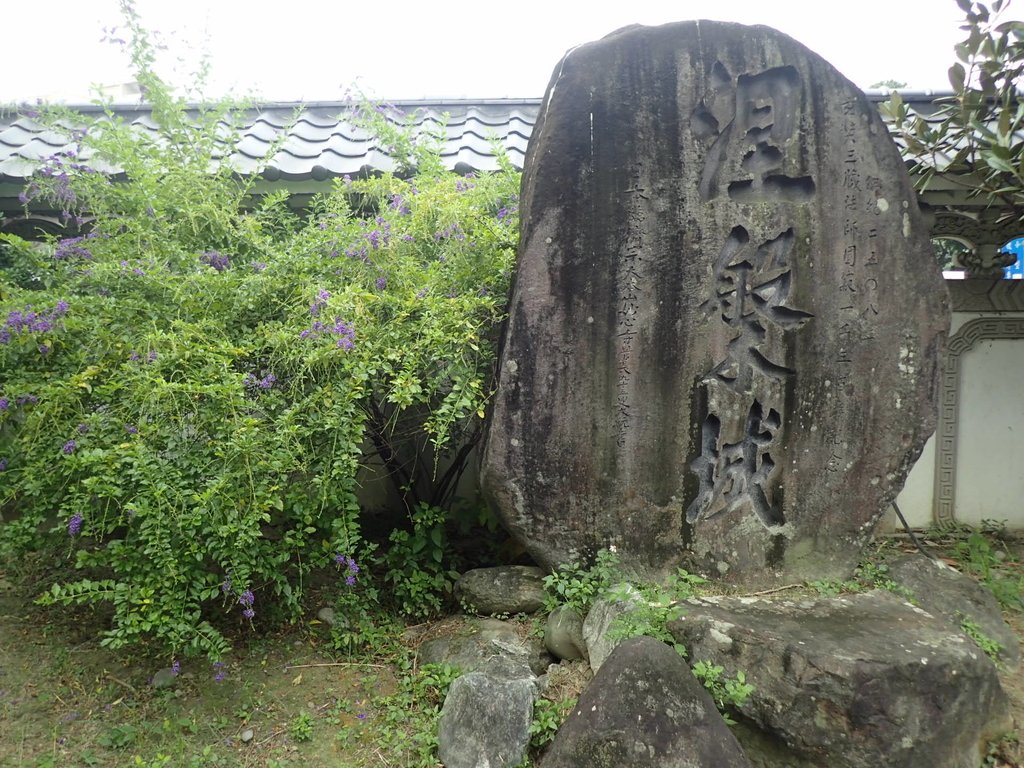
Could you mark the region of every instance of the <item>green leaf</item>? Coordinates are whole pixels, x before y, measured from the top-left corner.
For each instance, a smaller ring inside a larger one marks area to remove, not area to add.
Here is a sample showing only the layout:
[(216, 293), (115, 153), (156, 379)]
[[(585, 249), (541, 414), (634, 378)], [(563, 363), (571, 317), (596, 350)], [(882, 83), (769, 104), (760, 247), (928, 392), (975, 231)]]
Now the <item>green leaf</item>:
[(963, 91), (966, 77), (966, 71), (962, 63), (956, 63), (948, 69), (948, 79), (954, 91), (958, 93)]

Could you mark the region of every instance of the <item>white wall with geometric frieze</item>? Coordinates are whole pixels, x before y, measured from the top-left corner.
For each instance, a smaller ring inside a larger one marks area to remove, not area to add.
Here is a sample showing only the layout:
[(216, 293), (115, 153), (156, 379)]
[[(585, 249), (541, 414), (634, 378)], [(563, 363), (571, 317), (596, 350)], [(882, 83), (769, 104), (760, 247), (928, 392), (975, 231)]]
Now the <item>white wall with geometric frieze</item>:
[[(896, 502), (912, 527), (921, 528), (954, 523), (977, 525), (989, 520), (1004, 522), (1009, 528), (1024, 529), (1024, 374), (1024, 285), (1021, 281), (991, 280), (949, 281), (954, 314), (940, 381), (938, 427), (912, 470)], [(883, 524), (883, 530), (900, 527), (896, 516), (890, 511)]]

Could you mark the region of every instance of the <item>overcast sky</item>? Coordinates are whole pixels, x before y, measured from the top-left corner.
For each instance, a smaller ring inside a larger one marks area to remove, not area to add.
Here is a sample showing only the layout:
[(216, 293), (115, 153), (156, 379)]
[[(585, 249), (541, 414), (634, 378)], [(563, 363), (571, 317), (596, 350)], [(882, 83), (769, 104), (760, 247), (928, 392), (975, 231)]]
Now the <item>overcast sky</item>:
[[(450, 97), (486, 98), (542, 96), (554, 66), (566, 50), (632, 23), (653, 24), (701, 18), (774, 26), (815, 50), (863, 89), (885, 78), (906, 81), (912, 89), (949, 90), (946, 71), (953, 61), (952, 46), (961, 39), (961, 13), (953, 0), (595, 0), (510, 0), (506, 2), (436, 2), (395, 0), (376, 4), (325, 0), (275, 2), (244, 0), (136, 0), (142, 18), (185, 62), (179, 72), (188, 74), (203, 48), (211, 54), (213, 73), (209, 95), (257, 95), (270, 100), (337, 100), (354, 84), (373, 97), (387, 99)], [(91, 84), (118, 84), (132, 79), (119, 46), (103, 42), (104, 29), (121, 25), (117, 0), (5, 0), (2, 5), (4, 67), (0, 76), (0, 103), (43, 99), (89, 102)], [(1023, 18), (1024, 0), (1010, 7), (1007, 18)]]

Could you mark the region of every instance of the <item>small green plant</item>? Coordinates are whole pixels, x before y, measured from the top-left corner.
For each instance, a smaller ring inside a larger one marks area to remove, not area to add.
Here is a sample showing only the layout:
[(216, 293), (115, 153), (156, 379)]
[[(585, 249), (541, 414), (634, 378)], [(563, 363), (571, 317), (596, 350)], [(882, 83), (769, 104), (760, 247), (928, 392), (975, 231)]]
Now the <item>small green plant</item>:
[(735, 677), (724, 677), (724, 668), (707, 661), (698, 661), (692, 666), (692, 671), (695, 676), (709, 692), (727, 723), (733, 725), (737, 722), (730, 716), (730, 712), (743, 706), (747, 701), (754, 690), (753, 686), (746, 682), (745, 673), (741, 670), (736, 673)]
[(296, 742), (306, 742), (311, 740), (313, 735), (314, 721), (313, 717), (304, 711), (300, 711), (293, 719), (289, 726), (289, 734)]
[(896, 583), (892, 578), (888, 566), (884, 563), (876, 563), (865, 561), (859, 565), (855, 571), (855, 576), (861, 583), (869, 588), (885, 590), (902, 597), (913, 602), (914, 596), (912, 591)]
[(543, 582), (546, 594), (546, 607), (549, 611), (562, 604), (569, 605), (584, 615), (596, 599), (601, 596), (615, 583), (619, 576), (619, 559), (613, 550), (603, 549), (596, 554), (593, 565), (585, 566), (578, 562), (565, 564), (550, 574), (544, 577)]
[(999, 662), (999, 655), (1004, 649), (1003, 645), (985, 633), (980, 625), (970, 618), (965, 616), (961, 618), (960, 626), (962, 631), (991, 659), (995, 662)]
[(827, 597), (834, 597), (841, 594), (856, 593), (871, 589), (879, 589), (891, 592), (913, 602), (913, 593), (895, 582), (891, 577), (888, 566), (883, 563), (876, 563), (869, 561), (864, 561), (855, 569), (853, 578), (845, 580), (817, 580), (807, 582), (807, 586), (818, 594)]
[(1004, 609), (1019, 611), (1024, 610), (1024, 573), (1018, 568), (1015, 573), (1014, 567), (1019, 565), (1013, 557), (1003, 548), (997, 548), (995, 542), (999, 536), (1006, 535), (1000, 528), (998, 533), (985, 533), (981, 531), (972, 531), (964, 538), (958, 539), (954, 546), (954, 552), (960, 563), (962, 569), (976, 578), (991, 591), (993, 595)]
[(682, 607), (675, 603), (671, 594), (661, 587), (650, 585), (642, 585), (631, 597), (626, 593), (622, 593), (622, 598), (630, 602), (629, 608), (615, 618), (609, 629), (608, 635), (611, 640), (618, 642), (632, 637), (647, 636), (666, 642), (673, 647), (680, 656), (686, 657), (686, 647), (677, 642), (667, 628), (668, 622), (678, 619), (683, 613)]
[(411, 514), (411, 531), (396, 529), (390, 535), (390, 543), (384, 555), (385, 579), (390, 585), (398, 610), (404, 615), (417, 619), (425, 619), (440, 612), (444, 596), (450, 593), (457, 574), (445, 565), (449, 555), (445, 531), (446, 512), (442, 509), (421, 503)]
[(404, 670), (398, 681), (398, 690), (393, 694), (376, 698), (374, 705), (381, 723), (379, 742), (381, 749), (399, 757), (401, 764), (410, 768), (434, 768), (437, 763), (437, 723), (442, 705), (452, 683), (460, 674), (459, 669), (449, 664), (427, 664), (414, 671), (410, 658), (401, 658), (398, 665)]
[(557, 732), (576, 704), (578, 699), (574, 697), (566, 697), (557, 701), (542, 697), (535, 701), (532, 721), (529, 729), (531, 749), (538, 750), (542, 749), (553, 740)]
[(983, 765), (987, 768), (1010, 768), (1021, 765), (1024, 754), (1021, 749), (1021, 742), (1018, 732), (1011, 732), (1002, 736), (988, 745)]
[(99, 737), (97, 741), (101, 745), (113, 749), (125, 749), (135, 742), (140, 737), (140, 732), (137, 727), (129, 723), (117, 725)]

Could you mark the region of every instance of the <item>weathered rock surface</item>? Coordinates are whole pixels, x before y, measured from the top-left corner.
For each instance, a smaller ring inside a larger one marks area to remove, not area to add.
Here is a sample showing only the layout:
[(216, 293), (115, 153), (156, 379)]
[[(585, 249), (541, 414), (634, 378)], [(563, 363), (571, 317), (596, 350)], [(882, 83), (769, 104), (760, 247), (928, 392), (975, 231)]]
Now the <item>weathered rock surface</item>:
[(998, 660), (1011, 670), (1016, 669), (1021, 661), (1020, 645), (1016, 634), (1003, 618), (999, 604), (987, 589), (972, 578), (937, 560), (932, 560), (920, 555), (907, 555), (888, 564), (890, 574), (893, 580), (913, 593), (918, 606), (932, 614), (945, 620), (950, 627), (959, 632), (963, 620), (968, 619), (976, 623), (983, 634), (1002, 645)]
[(492, 506), (540, 565), (549, 569), (615, 544), (625, 566), (648, 576), (667, 575), (690, 547), (708, 569), (745, 584), (844, 577), (934, 428), (937, 365), (948, 325), (947, 294), (903, 162), (872, 106), (855, 86), (810, 50), (772, 29), (701, 21), (653, 27), (630, 27), (569, 52), (555, 69), (531, 140), (523, 180), (520, 251), (491, 422), (483, 453), (482, 484)]
[(577, 610), (567, 605), (560, 605), (550, 612), (545, 625), (544, 640), (545, 648), (554, 656), (563, 660), (572, 661), (585, 658), (587, 654), (587, 649), (583, 634), (583, 619)]
[[(693, 660), (708, 659), (723, 666), (729, 676), (742, 669), (755, 690), (741, 710), (743, 716), (773, 741), (787, 745), (800, 763), (838, 768), (976, 768), (981, 764), (984, 741), (1009, 727), (1007, 699), (1000, 686), (994, 665), (961, 632), (953, 632), (941, 621), (886, 592), (877, 591), (829, 599), (772, 601), (755, 598), (709, 598), (687, 600), (685, 616), (668, 626), (675, 638), (686, 645)], [(791, 762), (775, 757), (754, 756), (755, 741), (742, 739), (754, 763), (781, 768)]]
[(424, 641), (418, 648), (419, 664), (447, 663), (466, 673), (476, 671), (488, 671), (509, 678), (543, 675), (552, 659), (543, 646), (543, 641), (538, 638), (521, 638), (512, 624), (496, 619), (468, 619), (465, 633), (448, 635)]
[(629, 584), (615, 590), (628, 596), (624, 599), (602, 598), (595, 601), (588, 612), (583, 624), (582, 632), (591, 668), (596, 673), (621, 640), (614, 637), (611, 631), (616, 619), (634, 609), (642, 598), (638, 591)]
[(678, 654), (662, 642), (646, 637), (637, 637), (625, 641), (614, 650), (580, 698), (574, 711), (562, 726), (541, 763), (541, 768), (623, 768), (741, 768), (749, 765), (739, 745), (715, 707), (714, 703)]
[(465, 572), (457, 581), (455, 587), (456, 596), (470, 609), (482, 614), (501, 614), (534, 613), (544, 606), (543, 572), (540, 568), (528, 566), (510, 565), (476, 569)]
[(511, 680), (495, 677), (482, 672), (473, 672), (459, 677), (451, 685), (440, 715), (438, 738), (438, 754), (446, 768), (513, 768), (522, 762), (529, 742), (529, 728), (532, 721), (534, 700), (536, 693), (533, 683), (526, 679)]

